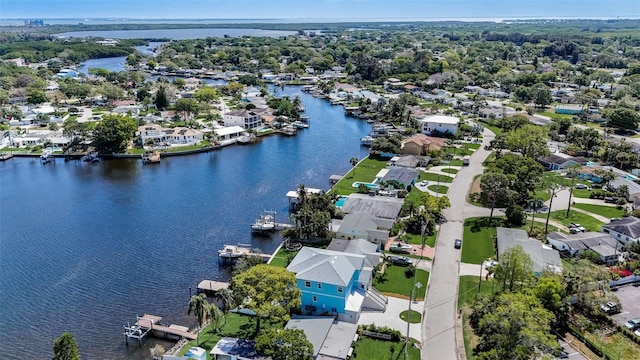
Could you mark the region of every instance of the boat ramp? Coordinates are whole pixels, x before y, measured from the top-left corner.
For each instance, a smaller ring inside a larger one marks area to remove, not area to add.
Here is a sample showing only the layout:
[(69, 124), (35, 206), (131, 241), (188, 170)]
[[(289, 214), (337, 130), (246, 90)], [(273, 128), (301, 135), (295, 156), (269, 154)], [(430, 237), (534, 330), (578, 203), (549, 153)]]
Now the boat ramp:
[(195, 340), (197, 337), (197, 333), (189, 331), (189, 328), (184, 326), (172, 324), (166, 326), (161, 324), (162, 317), (148, 314), (144, 314), (143, 316), (136, 316), (137, 320), (134, 325), (129, 325), (124, 326), (125, 341), (128, 344), (129, 339), (137, 339), (142, 346), (142, 341), (147, 335), (151, 334), (157, 337), (166, 338)]

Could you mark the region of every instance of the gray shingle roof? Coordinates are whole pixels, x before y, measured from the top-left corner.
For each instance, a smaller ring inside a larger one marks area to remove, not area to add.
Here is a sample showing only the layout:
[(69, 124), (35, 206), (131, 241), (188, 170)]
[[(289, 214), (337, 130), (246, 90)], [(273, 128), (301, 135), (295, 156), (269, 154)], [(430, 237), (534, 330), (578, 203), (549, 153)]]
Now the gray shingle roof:
[(315, 248), (303, 247), (286, 269), (296, 274), (297, 279), (312, 281), (341, 286), (348, 286), (356, 270), (362, 270), (365, 266), (365, 256)]
[(371, 196), (364, 194), (352, 194), (347, 197), (342, 209), (346, 214), (365, 213), (376, 217), (388, 219), (396, 219), (401, 209), (404, 202), (404, 199), (395, 198), (383, 196)]
[(539, 273), (546, 268), (551, 266), (556, 267), (562, 267), (561, 259), (557, 251), (543, 245), (538, 239), (529, 238), (525, 230), (497, 227), (498, 259), (505, 251), (518, 245), (522, 247), (525, 253), (527, 253), (533, 262), (533, 268), (534, 272)]
[(365, 239), (355, 239), (351, 240), (341, 239), (333, 239), (326, 249), (329, 250), (337, 251), (354, 254), (363, 255), (367, 257), (367, 264), (365, 265), (372, 267), (378, 264), (381, 260), (381, 253), (377, 252), (378, 246), (377, 244), (372, 243)]
[(640, 219), (633, 217), (628, 217), (612, 221), (608, 224), (603, 225), (602, 228), (617, 232), (627, 236), (631, 238), (636, 239), (640, 238)]
[(326, 357), (333, 359), (346, 359), (357, 330), (357, 324), (353, 324), (340, 321), (336, 321), (332, 318), (326, 317), (301, 317), (299, 318), (292, 318), (285, 327), (285, 329), (299, 329), (303, 331), (308, 339), (312, 344), (314, 348), (314, 358), (323, 359)]
[(413, 183), (418, 177), (418, 171), (415, 169), (403, 167), (391, 167), (387, 173), (386, 173), (382, 179), (382, 181), (387, 182), (394, 181), (398, 182), (402, 184), (409, 185)]

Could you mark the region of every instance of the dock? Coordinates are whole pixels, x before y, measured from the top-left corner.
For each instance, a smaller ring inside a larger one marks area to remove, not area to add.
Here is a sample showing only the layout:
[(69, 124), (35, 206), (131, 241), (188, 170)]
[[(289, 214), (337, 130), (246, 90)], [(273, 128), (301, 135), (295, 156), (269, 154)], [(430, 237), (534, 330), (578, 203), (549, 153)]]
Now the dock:
[(200, 293), (211, 294), (223, 289), (227, 289), (229, 287), (229, 283), (227, 282), (223, 282), (211, 280), (203, 279), (197, 286), (197, 293)]
[(258, 251), (257, 253), (254, 249), (253, 251), (250, 244), (243, 244), (233, 245), (225, 244), (223, 248), (218, 251), (218, 264), (233, 264), (238, 259), (243, 257), (252, 256), (259, 256), (264, 262), (268, 261), (271, 256), (270, 254), (265, 254)]
[(172, 324), (166, 326), (161, 324), (162, 317), (148, 314), (144, 314), (143, 316), (136, 316), (137, 320), (134, 325), (130, 325), (124, 326), (124, 333), (127, 344), (129, 339), (137, 339), (142, 346), (142, 341), (147, 335), (152, 334), (157, 337), (194, 340), (197, 338), (197, 334), (189, 331), (189, 328), (184, 326)]

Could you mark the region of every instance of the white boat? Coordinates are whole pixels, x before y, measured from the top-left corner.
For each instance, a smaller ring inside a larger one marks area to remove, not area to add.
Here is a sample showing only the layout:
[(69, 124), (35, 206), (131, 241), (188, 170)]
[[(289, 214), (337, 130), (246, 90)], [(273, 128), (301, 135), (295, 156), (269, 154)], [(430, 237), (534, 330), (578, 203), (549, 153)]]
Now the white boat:
[(275, 211), (264, 211), (262, 215), (251, 225), (251, 232), (257, 232), (272, 231), (276, 229), (275, 218)]
[(44, 152), (40, 155), (40, 159), (43, 164), (49, 163), (49, 162), (53, 161), (53, 154), (52, 150), (46, 149), (48, 150), (42, 151)]
[(218, 253), (219, 258), (231, 260), (234, 260), (243, 256), (247, 255), (251, 252), (250, 245), (246, 244), (231, 245), (225, 244), (223, 249), (219, 250)]
[(293, 126), (299, 129), (306, 128), (310, 127), (309, 126), (309, 125), (304, 123), (301, 121), (296, 121), (292, 123)]
[(142, 160), (144, 164), (155, 163), (159, 163), (161, 157), (159, 152), (155, 151), (152, 152), (148, 151), (149, 152), (145, 152), (142, 156)]
[(288, 125), (282, 128), (282, 132), (287, 135), (295, 135), (297, 130), (293, 125)]
[(246, 144), (254, 142), (256, 140), (256, 136), (253, 134), (246, 134), (248, 135), (243, 135), (237, 138), (237, 142), (241, 144)]
[(372, 142), (373, 142), (374, 138), (368, 135), (360, 139), (360, 142), (362, 146), (371, 146)]

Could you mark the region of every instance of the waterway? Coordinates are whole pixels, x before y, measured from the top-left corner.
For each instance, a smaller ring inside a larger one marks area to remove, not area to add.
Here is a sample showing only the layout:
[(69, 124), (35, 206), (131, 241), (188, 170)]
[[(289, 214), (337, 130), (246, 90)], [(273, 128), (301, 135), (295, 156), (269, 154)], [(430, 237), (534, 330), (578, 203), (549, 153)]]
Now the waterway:
[(214, 152), (180, 157), (164, 158), (160, 164), (145, 165), (139, 160), (113, 160), (95, 164), (58, 159), (54, 164), (42, 165), (35, 159), (16, 158), (0, 163), (0, 326), (0, 345), (3, 359), (22, 359), (51, 358), (53, 341), (65, 331), (74, 333), (84, 359), (149, 359), (149, 349), (159, 342), (169, 349), (173, 343), (148, 338), (140, 348), (137, 344), (125, 345), (122, 326), (144, 312), (163, 316), (166, 322), (194, 326), (196, 320), (186, 315), (189, 292), (201, 279), (227, 279), (229, 272), (217, 266), (217, 251), (226, 243), (249, 243), (267, 253), (272, 252), (282, 240), (279, 235), (251, 236), (249, 225), (265, 210), (276, 210), (278, 221), (288, 221), (286, 192), (303, 183), (307, 186), (329, 189), (329, 175), (345, 173), (350, 167), (349, 158), (366, 156), (367, 149), (359, 146), (359, 139), (371, 129), (365, 121), (344, 117), (342, 106), (330, 106), (327, 100), (317, 99), (293, 86), (285, 88), (284, 93), (291, 96), (300, 96), (311, 119), (310, 128), (301, 130), (294, 137), (270, 136), (255, 144), (230, 146)]
[(270, 37), (278, 37), (296, 34), (298, 32), (292, 31), (251, 29), (218, 28), (195, 28), (191, 29), (163, 29), (141, 30), (106, 30), (84, 31), (77, 31), (54, 34), (60, 37), (99, 37), (113, 39), (169, 39), (174, 40), (195, 39), (211, 37), (222, 37), (226, 36), (233, 37), (249, 36)]
[[(112, 57), (92, 59), (85, 61), (82, 65), (78, 67), (78, 72), (87, 75), (89, 69), (94, 68), (102, 68), (107, 70), (111, 72), (116, 72), (124, 70), (124, 68), (126, 61), (126, 57)], [(149, 45), (137, 46), (133, 47), (138, 51), (146, 55), (151, 54), (156, 47), (160, 46), (164, 42), (149, 42)]]

